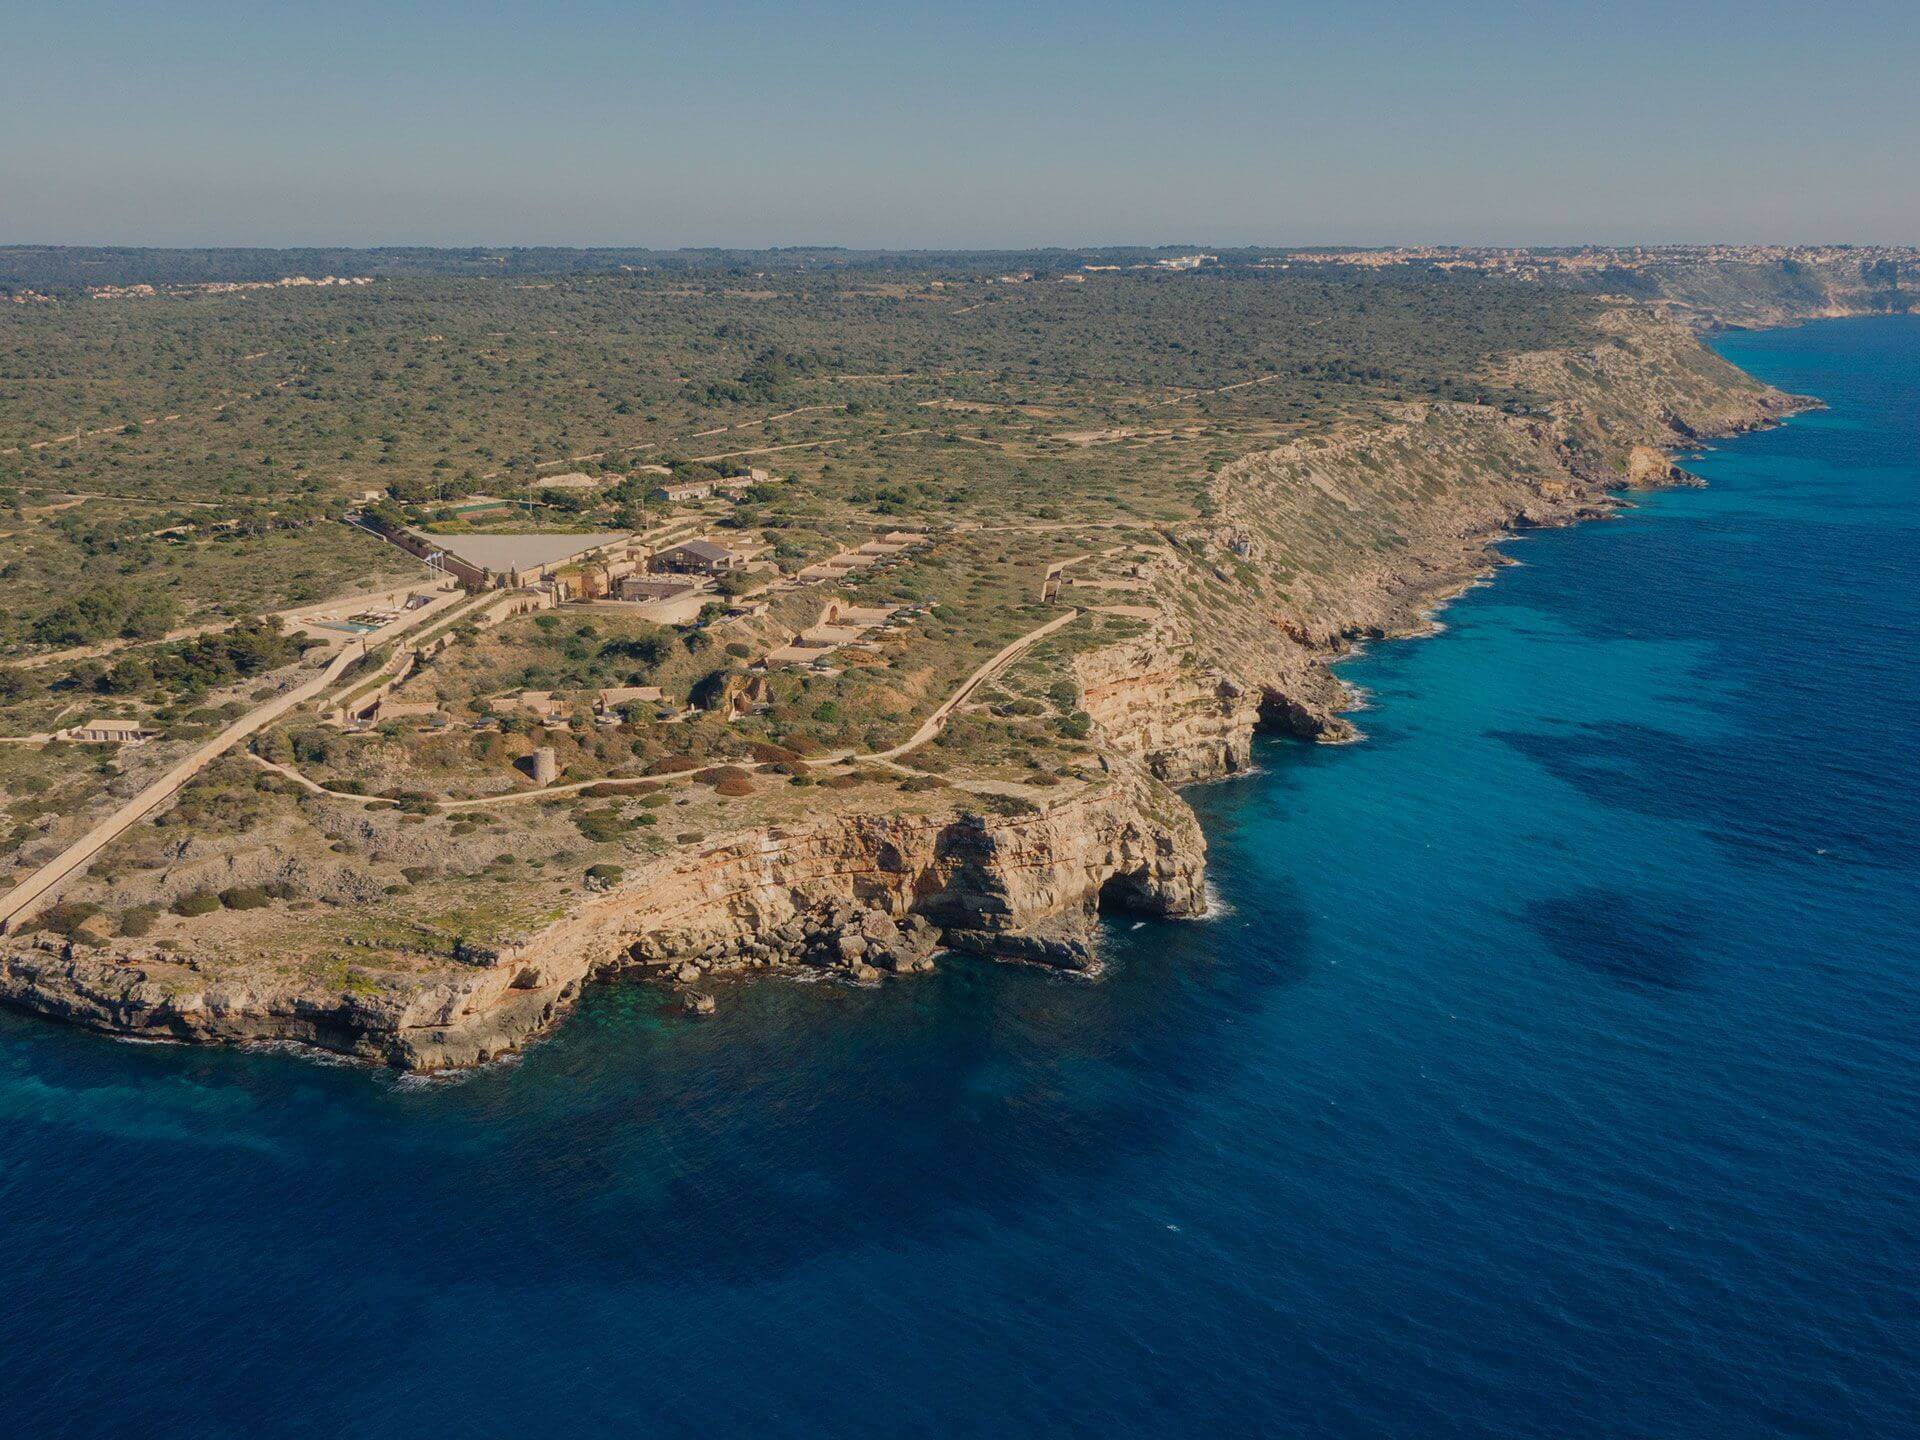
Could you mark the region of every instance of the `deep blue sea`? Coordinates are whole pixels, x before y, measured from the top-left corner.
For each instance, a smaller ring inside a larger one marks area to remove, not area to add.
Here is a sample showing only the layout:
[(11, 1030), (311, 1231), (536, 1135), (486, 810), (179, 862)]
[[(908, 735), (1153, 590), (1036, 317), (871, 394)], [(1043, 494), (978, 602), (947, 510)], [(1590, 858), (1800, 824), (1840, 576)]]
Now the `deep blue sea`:
[(651, 991), (610, 984), (521, 1062), (452, 1083), (420, 1083), (283, 1056), (129, 1044), (0, 1016), (0, 1434), (7, 1436), (551, 1436), (1914, 1436), (1920, 1429), (1920, 318), (1832, 322), (1717, 341), (1737, 364), (1832, 406), (1694, 461), (1713, 487), (1651, 496), (1626, 518), (1512, 542), (1518, 565), (1447, 610), (1441, 637), (1377, 647), (1343, 672), (1371, 696), (1359, 747), (1263, 746), (1257, 776), (1197, 790), (1222, 910), (1209, 922), (1112, 926), (1103, 982), (970, 962), (874, 991), (777, 983), (728, 993), (711, 1023), (664, 1018)]

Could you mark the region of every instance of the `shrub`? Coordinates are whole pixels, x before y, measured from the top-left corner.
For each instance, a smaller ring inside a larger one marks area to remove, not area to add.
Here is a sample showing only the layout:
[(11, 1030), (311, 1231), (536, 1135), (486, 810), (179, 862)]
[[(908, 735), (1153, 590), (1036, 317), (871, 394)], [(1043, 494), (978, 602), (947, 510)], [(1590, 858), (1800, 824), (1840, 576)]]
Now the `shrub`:
[(679, 774), (700, 768), (700, 762), (690, 757), (673, 755), (660, 757), (647, 765), (645, 773), (649, 775), (666, 775)]
[(597, 864), (590, 867), (586, 872), (586, 878), (597, 883), (608, 885), (618, 884), (624, 877), (624, 868), (616, 865)]
[(138, 938), (149, 934), (159, 914), (159, 907), (151, 905), (138, 905), (121, 912), (118, 918), (117, 931), (121, 936)]
[(629, 825), (616, 808), (610, 806), (599, 809), (580, 812), (574, 816), (575, 823), (585, 838), (596, 843), (606, 843), (616, 840), (627, 831)]
[(900, 784), (899, 789), (907, 793), (918, 793), (947, 787), (951, 783), (942, 777), (933, 775), (915, 775), (907, 778)]
[(220, 908), (220, 901), (213, 893), (204, 891), (198, 891), (181, 897), (173, 902), (171, 909), (175, 914), (188, 918), (205, 915)]
[(1091, 718), (1085, 711), (1076, 711), (1058, 721), (1059, 732), (1065, 737), (1076, 740), (1086, 739), (1091, 734), (1092, 724)]
[(737, 778), (731, 777), (720, 780), (714, 787), (717, 794), (732, 797), (751, 795), (755, 788), (750, 780), (742, 776)]
[(261, 887), (243, 886), (230, 888), (221, 892), (218, 897), (219, 903), (227, 908), (235, 910), (247, 910), (264, 907), (270, 903), (269, 897)]
[(731, 782), (749, 780), (749, 772), (742, 767), (731, 765), (724, 765), (709, 768), (701, 771), (694, 777), (697, 782), (717, 786)]
[(40, 927), (51, 933), (72, 939), (81, 926), (99, 912), (99, 906), (84, 902), (63, 902), (51, 906), (39, 916)]
[(1005, 816), (1019, 816), (1037, 813), (1038, 807), (1023, 797), (996, 793), (978, 794), (975, 799), (983, 810)]

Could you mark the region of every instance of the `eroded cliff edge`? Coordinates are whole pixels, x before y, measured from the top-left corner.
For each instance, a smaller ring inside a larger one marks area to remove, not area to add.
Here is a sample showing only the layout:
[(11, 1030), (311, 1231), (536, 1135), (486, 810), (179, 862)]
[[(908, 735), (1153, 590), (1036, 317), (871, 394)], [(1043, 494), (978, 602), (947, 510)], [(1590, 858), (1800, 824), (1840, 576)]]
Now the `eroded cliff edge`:
[(1202, 914), (1205, 841), (1191, 812), (1171, 791), (1124, 763), (1110, 777), (1043, 809), (1024, 814), (860, 815), (743, 833), (677, 852), (637, 871), (515, 946), (471, 955), (405, 991), (368, 993), (231, 972), (217, 957), (124, 946), (106, 955), (51, 938), (18, 943), (5, 955), (0, 992), (16, 1006), (103, 1030), (199, 1041), (293, 1041), (416, 1070), (485, 1063), (547, 1028), (593, 976), (633, 964), (667, 970), (744, 971), (795, 963), (830, 930), (844, 968), (864, 974), (867, 946), (909, 971), (920, 951), (873, 934), (849, 939), (894, 917), (919, 917), (951, 949), (1086, 969), (1096, 963), (1088, 943), (1094, 910), (1102, 901), (1169, 918)]
[(1684, 328), (1633, 309), (1606, 314), (1592, 349), (1517, 356), (1503, 368), (1541, 398), (1530, 415), (1467, 404), (1405, 405), (1380, 423), (1248, 455), (1219, 470), (1210, 484), (1211, 523), (1172, 530), (1150, 576), (1161, 612), (1149, 636), (1080, 660), (1087, 707), (1114, 746), (1172, 784), (1210, 778), (1244, 766), (1255, 731), (1264, 726), (1323, 741), (1352, 740), (1358, 733), (1342, 713), (1353, 701), (1329, 667), (1359, 641), (1421, 633), (1439, 605), (1505, 561), (1492, 545), (1518, 530), (1602, 518), (1629, 503), (1621, 492), (1697, 482), (1669, 458), (1672, 450), (1773, 423), (1816, 402), (1766, 387), (1705, 349)]
[(1418, 632), (1433, 608), (1499, 562), (1490, 544), (1520, 526), (1566, 524), (1616, 509), (1620, 489), (1682, 481), (1668, 450), (1773, 421), (1805, 403), (1760, 385), (1704, 350), (1683, 327), (1625, 307), (1603, 316), (1589, 348), (1512, 357), (1501, 377), (1539, 398), (1526, 413), (1467, 404), (1409, 404), (1366, 424), (1244, 456), (1212, 475), (1204, 521), (1165, 527), (1143, 577), (1140, 633), (1074, 658), (1074, 680), (1107, 760), (1103, 776), (1036, 807), (983, 805), (991, 794), (901, 813), (851, 813), (713, 838), (638, 868), (507, 947), (461, 952), (396, 985), (277, 973), (221, 957), (121, 942), (95, 949), (44, 936), (12, 941), (0, 956), (0, 1001), (99, 1029), (199, 1041), (292, 1041), (411, 1069), (431, 1070), (486, 1062), (551, 1027), (594, 976), (631, 965), (691, 987), (713, 974), (826, 964), (857, 980), (920, 968), (933, 933), (950, 949), (1085, 968), (1094, 964), (1092, 919), (1102, 904), (1182, 917), (1204, 910), (1204, 840), (1190, 810), (1169, 787), (1241, 770), (1262, 725), (1329, 742), (1352, 738), (1347, 695), (1328, 667), (1358, 639)]

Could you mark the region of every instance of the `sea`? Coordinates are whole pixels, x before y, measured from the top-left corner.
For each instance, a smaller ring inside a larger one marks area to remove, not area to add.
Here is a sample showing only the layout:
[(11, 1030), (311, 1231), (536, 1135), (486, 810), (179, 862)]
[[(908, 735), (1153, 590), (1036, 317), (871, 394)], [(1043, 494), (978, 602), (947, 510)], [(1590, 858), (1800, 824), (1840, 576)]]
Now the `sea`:
[(1514, 539), (1511, 566), (1443, 611), (1437, 636), (1374, 646), (1341, 667), (1365, 698), (1362, 745), (1260, 744), (1253, 774), (1190, 791), (1210, 839), (1214, 915), (1198, 922), (1108, 922), (1104, 979), (954, 959), (933, 977), (871, 989), (779, 982), (723, 991), (717, 1017), (690, 1023), (638, 983), (599, 985), (558, 1032), (506, 1066), (429, 1082), (287, 1054), (120, 1042), (16, 1015), (0, 1017), (0, 1425), (5, 1437), (1590, 1437), (1916, 1436), (1920, 1420), (1920, 318), (1870, 318), (1715, 338), (1729, 360), (1829, 406), (1685, 460), (1711, 486), (1643, 496), (1619, 519)]

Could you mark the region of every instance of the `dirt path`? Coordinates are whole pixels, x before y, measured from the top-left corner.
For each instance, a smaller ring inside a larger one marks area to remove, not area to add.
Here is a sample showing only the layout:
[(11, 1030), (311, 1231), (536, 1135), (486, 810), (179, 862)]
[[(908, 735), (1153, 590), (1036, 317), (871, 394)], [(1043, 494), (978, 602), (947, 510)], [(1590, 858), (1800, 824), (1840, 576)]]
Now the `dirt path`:
[(240, 622), (231, 619), (212, 623), (204, 623), (172, 630), (154, 639), (122, 638), (24, 657), (13, 663), (24, 669), (105, 656), (132, 647), (164, 644), (223, 631)]
[(837, 402), (802, 406), (754, 420), (740, 422), (694, 433), (691, 438), (706, 438), (725, 433), (756, 428), (798, 415), (812, 412), (845, 409), (844, 403)]
[[(198, 773), (227, 750), (298, 705), (323, 693), (347, 668), (366, 653), (366, 643), (345, 645), (317, 675), (239, 718), (180, 761), (112, 813), (98, 821), (79, 838), (0, 899), (0, 934), (9, 933), (55, 896), (62, 885), (83, 872), (107, 845), (172, 799)], [(398, 617), (389, 627), (364, 638), (368, 641), (383, 641), (413, 628), (468, 597), (456, 589), (413, 612)]]
[[(80, 428), (73, 432), (0, 449), (0, 455), (9, 455), (42, 450), (63, 445), (75, 444), (87, 439), (124, 433), (131, 422), (90, 429)], [(256, 399), (273, 391), (283, 390), (305, 372), (301, 369), (276, 381), (266, 390), (245, 394), (228, 393), (230, 398), (204, 412), (170, 412), (162, 415), (144, 418), (137, 423), (141, 428), (150, 427), (182, 419), (185, 415), (203, 413), (217, 416), (239, 400)]]
[(1082, 612), (1075, 608), (1010, 643), (968, 677), (908, 740), (887, 750), (859, 758), (875, 761), (889, 761), (924, 744), (935, 736), (957, 708), (972, 694), (1038, 641), (1077, 619)]
[(857, 440), (877, 441), (931, 433), (931, 426), (899, 431), (883, 432), (872, 435), (852, 435), (829, 437), (810, 441), (798, 442), (692, 457), (695, 461), (704, 463), (720, 460), (846, 443)]
[[(921, 773), (898, 763), (895, 758), (922, 745), (939, 732), (958, 707), (987, 682), (1037, 642), (1076, 619), (1082, 612), (1075, 608), (1009, 643), (963, 681), (942, 705), (903, 743), (884, 751), (864, 755), (846, 751), (803, 761), (811, 768), (846, 763), (879, 763), (906, 774)], [(597, 786), (624, 786), (654, 788), (691, 781), (697, 771), (684, 771), (668, 775), (608, 777), (562, 783), (503, 794), (437, 802), (437, 808), (447, 812), (535, 801), (584, 791)], [(249, 752), (254, 762), (301, 785), (307, 792), (367, 806), (396, 804), (388, 798), (327, 789), (292, 767), (272, 762)], [(739, 767), (758, 772), (769, 767), (758, 762)]]
[[(229, 618), (177, 628), (153, 639), (121, 638), (27, 656), (13, 662), (23, 669), (106, 656), (132, 647), (155, 646), (223, 632), (243, 623), (240, 619)], [(325, 601), (270, 613), (290, 628), (307, 628), (302, 617), (355, 605), (399, 604), (407, 595), (420, 590), (420, 582), (369, 593), (347, 592)], [(409, 551), (408, 559), (418, 560)]]

